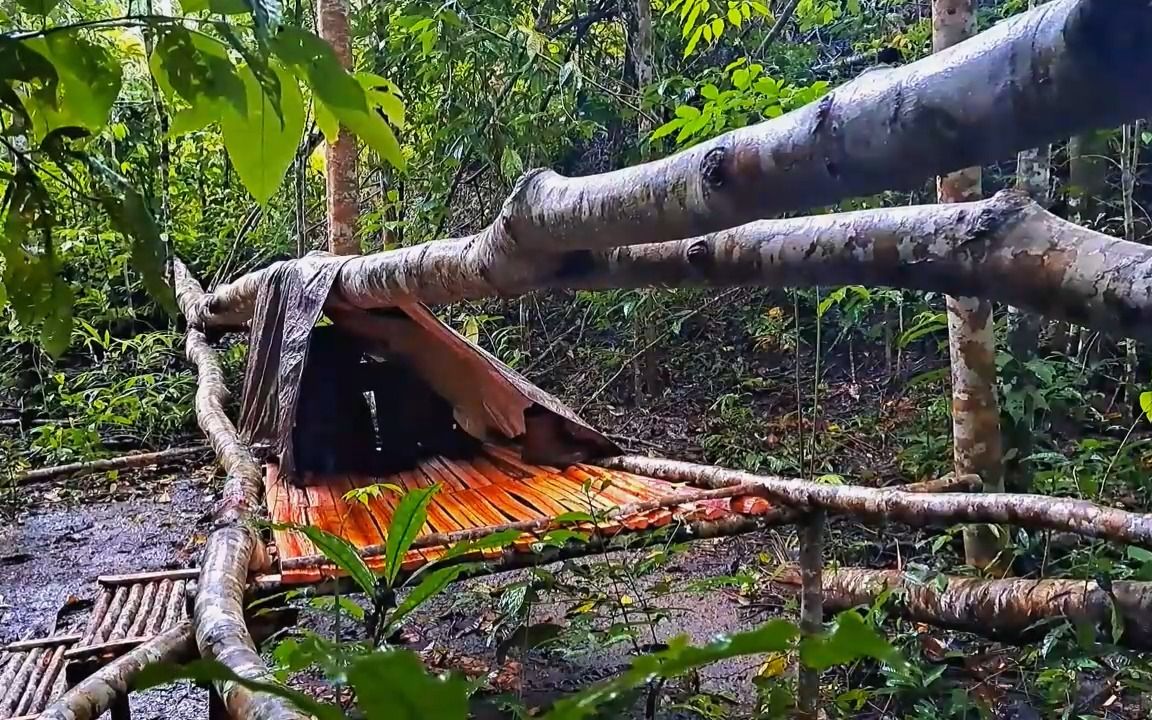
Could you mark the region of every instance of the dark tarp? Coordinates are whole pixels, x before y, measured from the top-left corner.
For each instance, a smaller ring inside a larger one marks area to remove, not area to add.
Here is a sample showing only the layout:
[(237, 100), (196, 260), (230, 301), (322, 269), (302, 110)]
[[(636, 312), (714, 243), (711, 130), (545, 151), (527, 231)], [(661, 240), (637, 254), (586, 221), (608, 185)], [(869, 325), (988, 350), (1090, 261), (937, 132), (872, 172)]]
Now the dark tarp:
[[(240, 415), (240, 435), (247, 444), (268, 446), (279, 458), (280, 472), (290, 479), (295, 475), (292, 439), (298, 396), (313, 327), (319, 319), (342, 266), (349, 258), (315, 251), (296, 261), (279, 264), (265, 275), (257, 295), (249, 336), (250, 345)], [(527, 379), (438, 320), (424, 305), (411, 305), (400, 308), (427, 334), (487, 364), (504, 384), (500, 391), (517, 393), (535, 417), (548, 416), (554, 424), (526, 423), (526, 436), (512, 439), (553, 457), (533, 457), (533, 462), (561, 465), (620, 453), (620, 448), (589, 425), (557, 399), (530, 383)], [(535, 433), (541, 436), (537, 442), (531, 435)]]

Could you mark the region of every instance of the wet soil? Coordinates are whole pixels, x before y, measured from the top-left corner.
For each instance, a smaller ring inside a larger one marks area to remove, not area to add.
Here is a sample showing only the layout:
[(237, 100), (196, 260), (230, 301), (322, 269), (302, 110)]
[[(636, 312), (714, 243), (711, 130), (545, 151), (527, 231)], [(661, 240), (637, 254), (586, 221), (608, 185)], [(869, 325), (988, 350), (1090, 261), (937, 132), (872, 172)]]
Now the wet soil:
[[(139, 496), (128, 500), (108, 499), (103, 478), (90, 478), (73, 481), (72, 486), (58, 485), (38, 487), (26, 510), (8, 511), (0, 524), (0, 643), (83, 630), (98, 589), (98, 576), (185, 567), (191, 565), (203, 540), (202, 520), (210, 500), (200, 478), (184, 474), (141, 480), (130, 494)], [(132, 696), (133, 717), (142, 720), (169, 718), (184, 720), (207, 717), (207, 693), (187, 685), (177, 685)]]

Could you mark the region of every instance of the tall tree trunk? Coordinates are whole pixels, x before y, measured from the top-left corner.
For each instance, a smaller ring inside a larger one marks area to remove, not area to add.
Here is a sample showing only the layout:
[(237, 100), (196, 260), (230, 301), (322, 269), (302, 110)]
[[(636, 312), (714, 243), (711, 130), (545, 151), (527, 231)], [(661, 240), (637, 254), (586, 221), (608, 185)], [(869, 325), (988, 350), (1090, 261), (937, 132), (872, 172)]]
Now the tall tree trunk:
[[(954, 461), (957, 475), (976, 474), (983, 478), (985, 491), (1002, 492), (1004, 488), (996, 379), (995, 348), (992, 302), (970, 297), (948, 297), (947, 305), (952, 376)], [(975, 34), (974, 0), (933, 0), (933, 52), (941, 52)], [(964, 537), (966, 560), (972, 566), (998, 571), (1005, 569), (1005, 532), (979, 525), (965, 528)], [(972, 167), (938, 178), (938, 196), (941, 202), (967, 202), (978, 200), (981, 194), (981, 172), (979, 167)]]
[[(635, 307), (632, 320), (633, 334), (636, 350), (636, 361), (633, 367), (634, 394), (637, 405), (644, 405), (645, 398), (659, 393), (661, 389), (659, 370), (659, 338), (656, 327), (654, 307), (655, 299), (651, 291), (643, 290)], [(630, 65), (634, 74), (637, 92), (641, 93), (655, 80), (654, 63), (654, 43), (652, 21), (651, 0), (633, 0), (627, 19), (629, 41)], [(637, 146), (643, 147), (646, 139), (652, 129), (649, 115), (642, 111), (637, 118)]]
[[(359, 254), (361, 250), (356, 234), (359, 211), (358, 206), (357, 149), (355, 137), (347, 128), (341, 126), (337, 141), (328, 145), (326, 153), (326, 183), (328, 238), (329, 251), (338, 254)], [(353, 68), (352, 51), (348, 17), (348, 0), (317, 0), (317, 23), (319, 36), (331, 44), (342, 64), (347, 68)]]
[[(1134, 124), (1124, 125), (1121, 162), (1122, 179), (1121, 184), (1122, 196), (1124, 239), (1130, 241), (1136, 241), (1135, 209), (1135, 200), (1134, 196), (1139, 169), (1140, 149), (1142, 145), (1141, 137), (1144, 125), (1142, 120), (1137, 120)], [(1124, 386), (1127, 414), (1140, 413), (1138, 398), (1142, 390), (1139, 373), (1139, 351), (1137, 341), (1131, 338), (1127, 338), (1122, 342), (1125, 349), (1125, 377)]]

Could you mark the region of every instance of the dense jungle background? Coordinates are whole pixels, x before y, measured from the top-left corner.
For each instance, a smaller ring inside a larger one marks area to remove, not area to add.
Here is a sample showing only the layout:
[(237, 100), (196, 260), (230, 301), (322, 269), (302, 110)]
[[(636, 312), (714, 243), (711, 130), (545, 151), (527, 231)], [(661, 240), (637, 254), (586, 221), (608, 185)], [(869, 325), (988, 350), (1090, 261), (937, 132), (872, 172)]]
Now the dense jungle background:
[[(0, 3), (0, 264), (0, 514), (0, 639), (15, 640), (44, 618), (20, 605), (46, 582), (41, 610), (64, 600), (48, 578), (67, 556), (76, 579), (100, 565), (100, 544), (122, 543), (122, 565), (154, 537), (105, 538), (99, 522), (133, 508), (166, 527), (163, 542), (192, 559), (215, 486), (207, 454), (178, 472), (114, 472), (34, 483), (22, 479), (30, 469), (203, 443), (192, 409), (195, 379), (183, 355), (183, 330), (165, 286), (164, 258), (178, 254), (208, 286), (327, 245), (324, 142), (337, 114), (312, 35), (270, 35), (269, 14), (286, 29), (315, 29), (315, 8), (299, 1), (250, 7), (246, 0), (6, 0)], [(917, 60), (933, 50), (929, 0), (447, 0), (356, 3), (348, 10), (356, 71), (369, 110), (340, 116), (361, 138), (356, 238), (365, 253), (468, 235), (490, 222), (524, 170), (547, 166), (569, 176), (600, 173), (644, 161), (805, 105), (860, 73)], [(792, 291), (749, 289), (548, 293), (436, 309), (452, 326), (549, 391), (632, 451), (772, 474), (881, 486), (938, 478), (953, 469), (947, 321), (943, 296), (859, 286)], [(650, 652), (684, 629), (700, 641), (794, 612), (796, 598), (771, 583), (781, 565), (795, 560), (793, 528), (743, 538), (632, 551), (468, 583), (424, 606), (399, 642), (420, 647), (429, 666), (471, 672), (475, 712), (525, 716), (618, 670), (630, 655)], [(1019, 646), (889, 618), (883, 597), (863, 617), (906, 662), (850, 658), (825, 672), (828, 717), (1144, 717), (1152, 707), (1152, 662), (1099, 629), (1054, 621)], [(996, 308), (996, 360), (1007, 486), (1012, 490), (1082, 498), (1130, 509), (1149, 508), (1152, 394), (1147, 353), (1133, 342)], [(1148, 127), (1141, 123), (1073, 138), (1050, 148), (1037, 198), (1060, 216), (1108, 234), (1143, 242), (1149, 233)], [(781, 656), (762, 656), (658, 687), (603, 713), (720, 718), (784, 713), (791, 679)], [(846, 520), (834, 523), (828, 551), (837, 563), (968, 575), (959, 527), (941, 533), (868, 527)], [(1012, 573), (1020, 576), (1152, 581), (1152, 554), (1058, 534), (1019, 531), (1012, 539)], [(345, 703), (342, 687), (297, 637), (272, 655), (297, 686)], [(311, 600), (303, 637), (350, 640), (364, 612)], [(933, 202), (937, 187), (930, 180), (914, 191), (856, 199), (825, 211)], [(983, 0), (975, 5), (980, 30), (1028, 8), (1025, 0)], [(984, 168), (984, 194), (1020, 183), (1016, 161)], [(229, 336), (224, 354), (231, 385), (238, 393), (246, 343)], [(652, 14), (651, 55), (634, 43), (640, 6)], [(274, 108), (267, 94), (278, 78), (282, 101)], [(287, 77), (302, 66), (303, 94)], [(396, 717), (436, 717), (428, 707)]]

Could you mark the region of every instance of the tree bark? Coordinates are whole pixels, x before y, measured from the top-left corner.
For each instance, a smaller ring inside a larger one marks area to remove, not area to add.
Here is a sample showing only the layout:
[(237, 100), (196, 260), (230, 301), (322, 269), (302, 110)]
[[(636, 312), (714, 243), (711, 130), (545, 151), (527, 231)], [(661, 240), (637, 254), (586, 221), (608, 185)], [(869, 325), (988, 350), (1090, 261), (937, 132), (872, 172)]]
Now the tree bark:
[[(993, 309), (989, 300), (972, 297), (948, 297), (946, 300), (952, 384), (952, 413), (954, 466), (957, 474), (977, 474), (983, 479), (985, 491), (1000, 492), (1004, 491), (995, 352)], [(939, 53), (971, 37), (976, 31), (975, 0), (932, 0), (933, 51)], [(1003, 572), (1008, 566), (1004, 552), (1007, 533), (985, 526), (971, 526), (964, 529), (966, 563), (975, 567)], [(975, 201), (981, 197), (981, 167), (970, 167), (938, 178), (938, 198), (940, 202), (959, 203)]]
[[(826, 513), (822, 508), (807, 514), (800, 524), (799, 532), (800, 540), (799, 565), (801, 584), (800, 613), (799, 624), (802, 632), (809, 636), (819, 634), (823, 629), (824, 597), (822, 576), (824, 567), (824, 543), (826, 523)], [(801, 665), (798, 669), (797, 700), (798, 717), (810, 720), (817, 718), (820, 704), (820, 671)]]
[(50, 467), (33, 469), (16, 478), (16, 484), (21, 485), (37, 483), (64, 476), (90, 474), (115, 470), (144, 467), (152, 465), (162, 466), (204, 454), (209, 448), (203, 445), (186, 448), (172, 448), (157, 452), (143, 453), (90, 461), (73, 463)]
[[(542, 276), (561, 277), (578, 272), (583, 259), (557, 251), (682, 239), (780, 213), (833, 203), (840, 199), (911, 186), (935, 174), (986, 162), (1093, 127), (1115, 125), (1152, 113), (1152, 100), (1142, 80), (1152, 74), (1152, 8), (1141, 2), (1116, 3), (1111, 0), (1059, 0), (1001, 23), (978, 37), (906, 66), (867, 73), (814, 103), (776, 119), (728, 133), (667, 158), (602, 175), (568, 179), (550, 171), (532, 171), (520, 179), (495, 222), (477, 236), (374, 255), (349, 265), (341, 277), (354, 279), (348, 298), (363, 307), (412, 299), (441, 302), (519, 292)], [(218, 289), (189, 319), (226, 325), (243, 322), (251, 313), (257, 279), (250, 276)], [(380, 272), (401, 260), (426, 271), (417, 284), (398, 284)]]
[(968, 493), (954, 494), (914, 493), (846, 485), (830, 485), (794, 479), (767, 476), (678, 461), (635, 456), (623, 456), (600, 461), (602, 466), (675, 482), (688, 482), (701, 487), (716, 488), (739, 484), (756, 484), (767, 497), (802, 512), (818, 509), (875, 522), (894, 521), (917, 527), (962, 523), (1011, 523), (1025, 527), (1060, 530), (1084, 536), (1152, 548), (1152, 515), (1134, 513), (1085, 501), (1036, 495), (1000, 493)]
[(102, 668), (79, 683), (50, 705), (39, 716), (40, 720), (94, 720), (111, 708), (115, 700), (124, 698), (133, 687), (136, 676), (147, 666), (161, 662), (184, 662), (195, 655), (190, 622), (184, 622), (140, 645)]
[[(325, 161), (328, 233), (328, 247), (331, 252), (342, 255), (358, 254), (361, 250), (356, 234), (359, 213), (358, 206), (357, 147), (354, 135), (346, 128), (341, 125), (336, 142), (327, 145)], [(353, 64), (348, 15), (348, 0), (317, 0), (317, 28), (319, 36), (331, 44), (344, 68), (353, 69)]]
[[(872, 604), (887, 590), (900, 591), (891, 608), (900, 616), (913, 621), (976, 634), (993, 639), (1021, 643), (1037, 640), (1048, 631), (1047, 623), (1068, 620), (1096, 625), (1110, 642), (1114, 608), (1120, 615), (1124, 630), (1117, 640), (1120, 645), (1141, 651), (1152, 650), (1152, 582), (1114, 582), (1110, 592), (1094, 581), (1055, 579), (1013, 579), (991, 580), (946, 575), (916, 579), (901, 571), (843, 567), (825, 569), (823, 577), (825, 611), (835, 612)], [(773, 578), (775, 586), (792, 591), (800, 591), (800, 570), (792, 568)]]
[[(342, 300), (363, 308), (380, 308), (414, 300), (432, 303), (521, 294), (537, 289), (720, 286), (801, 287), (860, 284), (985, 297), (1049, 316), (1145, 339), (1152, 339), (1152, 248), (1103, 235), (1058, 218), (1011, 190), (977, 203), (904, 207), (759, 222), (689, 240), (611, 249), (601, 248), (595, 235), (581, 238), (573, 248), (554, 243), (551, 252), (526, 253), (529, 263), (518, 253), (481, 252), (480, 246), (463, 241), (445, 241), (346, 260), (337, 282)], [(245, 320), (254, 301), (259, 271), (188, 303), (186, 313), (192, 326), (234, 326)], [(518, 278), (506, 282), (498, 279), (508, 272), (497, 267), (507, 263), (527, 265)], [(225, 307), (236, 312), (220, 315), (212, 310)]]
[[(262, 487), (262, 471), (247, 446), (242, 443), (224, 408), (229, 395), (221, 366), (202, 332), (190, 327), (186, 338), (186, 353), (199, 372), (195, 404), (198, 423), (209, 440), (226, 475), (222, 496), (214, 511), (215, 527), (206, 542), (193, 612), (196, 640), (201, 656), (219, 661), (241, 676), (249, 679), (270, 680), (269, 671), (258, 653), (244, 618), (244, 592), (249, 569), (259, 545), (255, 529), (248, 523), (259, 510)], [(306, 720), (307, 716), (282, 698), (262, 693), (256, 693), (233, 683), (217, 683), (216, 689), (232, 717), (248, 720)], [(181, 262), (176, 259), (174, 266), (177, 301), (185, 316), (203, 298), (203, 290)]]
[[(634, 307), (632, 321), (634, 345), (637, 351), (637, 356), (633, 379), (635, 401), (638, 406), (643, 405), (646, 397), (658, 394), (661, 389), (659, 370), (659, 342), (653, 309), (655, 301), (650, 292), (642, 292)], [(637, 92), (642, 93), (654, 80), (654, 42), (652, 24), (651, 0), (633, 0), (628, 24), (631, 65), (635, 78)], [(637, 116), (638, 146), (642, 147), (652, 129), (649, 114), (642, 112)]]

